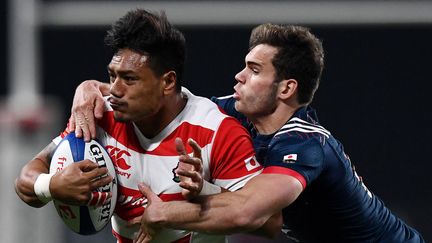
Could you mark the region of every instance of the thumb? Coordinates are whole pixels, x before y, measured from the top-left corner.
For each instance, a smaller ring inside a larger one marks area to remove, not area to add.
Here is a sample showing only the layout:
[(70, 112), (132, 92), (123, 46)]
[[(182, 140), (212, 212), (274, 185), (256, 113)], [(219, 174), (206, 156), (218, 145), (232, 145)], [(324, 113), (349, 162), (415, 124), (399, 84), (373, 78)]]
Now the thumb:
[(177, 137), (175, 140), (175, 144), (177, 153), (180, 155), (186, 155), (187, 153), (185, 147), (181, 138)]
[(139, 183), (138, 186), (139, 189), (143, 195), (147, 198), (148, 202), (148, 204), (151, 204), (153, 202), (162, 201), (148, 186), (143, 183)]

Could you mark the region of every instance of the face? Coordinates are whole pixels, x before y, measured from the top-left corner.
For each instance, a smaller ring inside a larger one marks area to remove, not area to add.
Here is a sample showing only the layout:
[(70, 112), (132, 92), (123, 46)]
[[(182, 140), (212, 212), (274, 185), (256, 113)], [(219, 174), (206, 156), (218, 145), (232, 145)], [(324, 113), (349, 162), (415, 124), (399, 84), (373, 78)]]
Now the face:
[(258, 45), (249, 52), (245, 58), (245, 68), (236, 75), (235, 78), (238, 82), (234, 87), (235, 92), (233, 97), (236, 99), (235, 106), (236, 110), (251, 118), (268, 115), (275, 110), (277, 103), (277, 83), (274, 82), (276, 75), (275, 69), (271, 61), (277, 52), (277, 48), (263, 44)]
[(120, 49), (113, 57), (108, 66), (108, 71), (110, 78), (110, 95), (109, 102), (114, 111), (114, 116), (117, 121), (132, 121), (137, 122), (155, 115), (161, 109), (163, 96), (163, 83), (161, 77), (156, 77), (152, 70), (149, 68), (147, 56), (127, 49)]

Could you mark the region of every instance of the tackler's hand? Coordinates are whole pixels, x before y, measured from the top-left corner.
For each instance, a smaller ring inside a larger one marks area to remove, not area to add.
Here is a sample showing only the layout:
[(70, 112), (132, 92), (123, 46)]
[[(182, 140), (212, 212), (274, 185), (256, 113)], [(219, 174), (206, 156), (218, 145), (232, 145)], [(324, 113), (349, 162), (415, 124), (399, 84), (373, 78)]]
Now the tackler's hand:
[(103, 93), (106, 88), (106, 84), (99, 82), (95, 80), (87, 80), (80, 84), (77, 88), (75, 92), (73, 103), (71, 111), (71, 116), (69, 120), (69, 124), (68, 128), (70, 132), (74, 130), (77, 137), (83, 137), (85, 141), (90, 141), (91, 138), (96, 138), (96, 119), (102, 118), (104, 109), (104, 104)]
[(147, 205), (143, 215), (139, 218), (135, 218), (135, 224), (139, 219), (141, 223), (140, 229), (133, 243), (139, 243), (150, 242), (157, 233), (161, 228), (160, 224), (163, 220), (163, 213), (164, 211), (163, 206), (163, 202), (146, 184), (141, 183), (137, 186), (141, 192), (147, 200)]

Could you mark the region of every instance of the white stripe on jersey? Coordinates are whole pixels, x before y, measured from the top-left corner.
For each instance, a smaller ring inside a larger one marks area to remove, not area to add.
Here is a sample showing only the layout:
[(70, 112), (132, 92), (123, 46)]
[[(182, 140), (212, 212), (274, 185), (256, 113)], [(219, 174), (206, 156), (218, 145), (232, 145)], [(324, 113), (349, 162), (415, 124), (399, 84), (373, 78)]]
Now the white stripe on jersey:
[(300, 119), (296, 117), (294, 117), (286, 124), (285, 124), (275, 136), (285, 133), (294, 131), (306, 133), (319, 133), (323, 135), (328, 138), (330, 134), (330, 132), (323, 127), (322, 126), (313, 124)]
[(218, 179), (214, 180), (213, 184), (220, 186), (231, 191), (235, 191), (241, 189), (247, 182), (248, 181), (257, 175), (261, 173), (263, 169), (260, 170), (252, 174), (247, 175), (240, 178), (230, 179)]
[(233, 94), (230, 95), (219, 97), (216, 98), (219, 100), (227, 99), (233, 97)]
[(324, 130), (326, 130), (325, 128), (320, 125), (309, 123), (311, 122), (308, 122), (296, 117), (294, 117), (287, 122), (289, 123), (294, 122), (298, 122), (303, 124), (308, 125), (314, 126), (320, 128)]
[[(98, 138), (106, 146), (113, 147), (117, 151), (126, 151), (116, 159), (123, 159), (129, 168), (117, 168), (117, 178), (122, 190), (118, 197), (118, 206), (112, 220), (112, 229), (121, 237), (132, 239), (140, 227), (128, 227), (127, 220), (131, 219), (136, 213), (144, 210), (146, 200), (140, 195), (137, 185), (139, 181), (146, 184), (157, 194), (164, 194), (170, 201), (181, 197), (181, 189), (174, 179), (176, 175), (172, 172), (178, 165), (178, 157), (177, 153), (169, 154), (164, 152), (165, 147), (172, 146), (168, 137), (178, 135), (173, 133), (180, 127), (179, 134), (186, 137), (195, 136), (202, 139), (201, 152), (203, 164), (204, 179), (211, 180), (217, 185), (233, 191), (242, 188), (247, 181), (260, 172), (251, 165), (252, 169), (247, 171), (241, 166), (234, 166), (234, 163), (243, 163), (243, 156), (253, 157), (253, 146), (241, 146), (249, 150), (244, 153), (233, 153), (227, 161), (223, 161), (223, 156), (211, 152), (216, 153), (214, 146), (215, 140), (219, 132), (227, 133), (226, 127), (240, 125), (236, 124), (218, 109), (216, 104), (209, 100), (192, 94), (186, 89), (182, 87), (182, 93), (188, 97), (188, 101), (185, 107), (159, 134), (152, 138), (145, 138), (137, 127), (125, 126), (112, 120), (108, 120), (108, 130), (110, 125), (119, 126), (119, 131), (108, 133), (102, 127), (98, 127)], [(185, 236), (189, 231), (167, 229), (157, 235), (159, 242), (171, 242)], [(198, 243), (225, 242), (225, 235), (203, 235), (199, 233), (193, 233), (193, 237), (190, 242)], [(238, 132), (226, 138), (219, 137), (217, 150), (222, 151), (230, 149), (220, 140), (224, 139), (229, 142), (234, 142), (236, 137), (245, 136)], [(109, 102), (105, 102), (106, 111), (112, 111)], [(221, 166), (233, 167), (228, 171), (223, 171)], [(205, 133), (197, 133), (201, 128)], [(244, 161), (247, 169), (249, 161)], [(114, 118), (106, 116), (105, 120)]]

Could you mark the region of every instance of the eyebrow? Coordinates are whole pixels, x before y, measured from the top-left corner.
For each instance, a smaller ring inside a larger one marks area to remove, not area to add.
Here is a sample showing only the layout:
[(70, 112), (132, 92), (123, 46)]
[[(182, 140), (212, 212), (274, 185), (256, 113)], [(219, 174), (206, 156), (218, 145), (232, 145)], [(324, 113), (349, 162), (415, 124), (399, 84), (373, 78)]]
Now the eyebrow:
[[(135, 74), (135, 72), (131, 70), (120, 70), (116, 71), (119, 75)], [(108, 64), (107, 68), (108, 72), (112, 73), (116, 72), (110, 68)]]
[(264, 66), (262, 64), (254, 61), (247, 61), (246, 63), (247, 65), (251, 65), (260, 67)]

